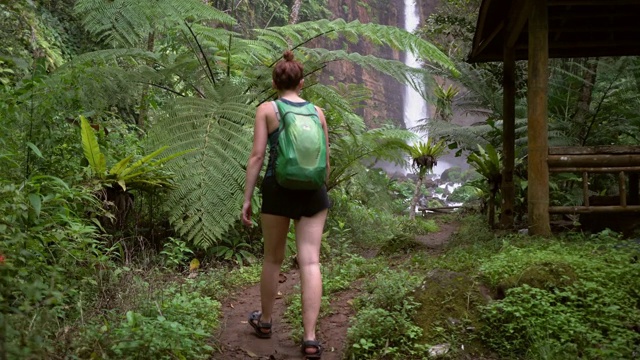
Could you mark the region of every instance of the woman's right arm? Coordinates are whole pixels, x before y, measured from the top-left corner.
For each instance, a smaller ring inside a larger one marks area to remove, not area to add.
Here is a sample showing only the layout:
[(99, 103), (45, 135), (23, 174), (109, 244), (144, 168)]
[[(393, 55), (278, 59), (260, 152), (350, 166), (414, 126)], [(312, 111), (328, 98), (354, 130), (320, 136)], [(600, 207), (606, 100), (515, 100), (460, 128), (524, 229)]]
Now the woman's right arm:
[(242, 214), (242, 220), (245, 225), (252, 226), (251, 218), (252, 212), (251, 205), (251, 201), (256, 183), (261, 169), (263, 165), (267, 142), (268, 131), (267, 128), (267, 113), (271, 108), (269, 103), (264, 103), (257, 108), (254, 128), (253, 147), (247, 165), (245, 184), (244, 199)]

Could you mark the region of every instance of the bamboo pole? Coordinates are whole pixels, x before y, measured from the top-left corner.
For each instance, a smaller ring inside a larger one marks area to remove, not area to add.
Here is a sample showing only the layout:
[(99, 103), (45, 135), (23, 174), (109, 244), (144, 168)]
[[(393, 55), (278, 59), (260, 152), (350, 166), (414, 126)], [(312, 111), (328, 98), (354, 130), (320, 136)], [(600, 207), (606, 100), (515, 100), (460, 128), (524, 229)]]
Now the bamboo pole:
[(606, 167), (632, 167), (640, 166), (640, 154), (618, 154), (614, 155), (610, 154), (602, 154), (580, 155), (567, 154), (563, 155), (548, 155), (548, 163), (549, 167)]
[(610, 205), (608, 206), (553, 206), (549, 207), (549, 212), (552, 213), (621, 213), (640, 212), (640, 205), (630, 205), (626, 206), (614, 205)]
[[(621, 171), (628, 172), (640, 172), (640, 166), (636, 166), (632, 167), (550, 167), (549, 171), (558, 173), (577, 172), (587, 172), (592, 173), (596, 172), (603, 173), (616, 173)], [(634, 174), (630, 174), (632, 177)], [(637, 174), (636, 175), (637, 180)]]
[(503, 98), (503, 163), (501, 188), (502, 196), (502, 206), (500, 220), (501, 227), (505, 229), (513, 228), (514, 220), (515, 194), (515, 188), (513, 178), (515, 163), (515, 98), (516, 94), (515, 79), (515, 52), (513, 48), (505, 46), (504, 51), (504, 68), (503, 85), (504, 89)]
[(549, 155), (573, 155), (614, 154), (640, 154), (640, 146), (612, 145), (607, 145), (603, 146), (555, 146), (549, 148)]
[(532, 5), (532, 10), (529, 19), (528, 85), (528, 178), (529, 182), (528, 191), (528, 209), (529, 235), (551, 236), (549, 218), (549, 169), (547, 164), (548, 144), (547, 112), (548, 108), (548, 60), (549, 54), (548, 31), (548, 17), (547, 0), (535, 0)]

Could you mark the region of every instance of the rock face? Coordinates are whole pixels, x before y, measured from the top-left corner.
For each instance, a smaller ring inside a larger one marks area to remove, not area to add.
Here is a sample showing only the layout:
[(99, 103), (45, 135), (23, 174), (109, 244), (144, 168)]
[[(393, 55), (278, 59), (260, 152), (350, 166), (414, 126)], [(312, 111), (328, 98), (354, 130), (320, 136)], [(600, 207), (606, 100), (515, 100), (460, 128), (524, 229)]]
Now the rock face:
[[(328, 65), (324, 72), (322, 81), (338, 83), (352, 83), (363, 84), (371, 93), (372, 97), (358, 112), (364, 119), (368, 127), (373, 128), (390, 122), (404, 128), (403, 117), (403, 102), (404, 86), (392, 78), (373, 70), (367, 70), (348, 62), (335, 62)], [(373, 22), (385, 25), (400, 27), (404, 27), (404, 0), (370, 0), (366, 1), (358, 0), (328, 0), (328, 7), (336, 18), (342, 18), (349, 22), (357, 20), (363, 23)], [(350, 52), (356, 52), (362, 55), (374, 55), (382, 58), (399, 60), (403, 60), (403, 54), (388, 47), (375, 47), (365, 41), (354, 44), (348, 43), (338, 45), (334, 43), (321, 43), (320, 46), (336, 49), (340, 47)], [(425, 19), (433, 10), (439, 0), (417, 0), (421, 18)]]

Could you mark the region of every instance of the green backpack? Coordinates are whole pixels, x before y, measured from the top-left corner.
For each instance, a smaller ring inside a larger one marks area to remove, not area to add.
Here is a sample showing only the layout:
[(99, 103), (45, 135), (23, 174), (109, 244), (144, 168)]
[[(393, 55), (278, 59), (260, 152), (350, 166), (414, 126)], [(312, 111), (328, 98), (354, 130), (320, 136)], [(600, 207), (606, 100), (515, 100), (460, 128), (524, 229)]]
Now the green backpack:
[(310, 103), (302, 107), (290, 105), (277, 99), (273, 104), (279, 121), (279, 133), (277, 145), (277, 156), (275, 166), (275, 175), (277, 181), (282, 187), (299, 190), (311, 190), (321, 188), (325, 182), (327, 171), (325, 134), (316, 109), (314, 105)]

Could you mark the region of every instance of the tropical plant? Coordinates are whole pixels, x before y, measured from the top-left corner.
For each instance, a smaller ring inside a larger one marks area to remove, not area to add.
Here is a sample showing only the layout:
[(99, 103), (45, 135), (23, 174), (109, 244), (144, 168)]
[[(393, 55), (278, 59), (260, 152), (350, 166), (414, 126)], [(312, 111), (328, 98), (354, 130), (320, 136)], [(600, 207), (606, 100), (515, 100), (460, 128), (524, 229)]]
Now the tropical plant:
[(250, 251), (252, 246), (238, 237), (230, 237), (225, 239), (221, 239), (219, 243), (211, 248), (212, 253), (218, 258), (229, 261), (233, 261), (241, 266), (252, 261), (255, 257)]
[(409, 219), (415, 219), (415, 214), (416, 208), (420, 195), (420, 191), (426, 174), (432, 172), (434, 166), (437, 165), (437, 159), (445, 153), (447, 149), (446, 144), (443, 139), (437, 142), (431, 137), (429, 137), (426, 143), (422, 142), (418, 142), (409, 148), (410, 155), (412, 159), (412, 166), (418, 176), (416, 183), (416, 188), (411, 203), (409, 215)]
[(477, 151), (472, 153), (468, 156), (467, 161), (479, 174), (483, 176), (484, 180), (487, 184), (490, 197), (488, 202), (489, 216), (488, 220), (491, 228), (493, 228), (495, 220), (495, 206), (496, 194), (499, 192), (502, 179), (501, 167), (502, 165), (502, 157), (491, 144), (487, 144), (486, 149), (478, 145)]
[(130, 155), (119, 161), (108, 170), (105, 154), (101, 151), (94, 130), (85, 117), (80, 115), (81, 125), (82, 148), (92, 176), (101, 188), (97, 194), (107, 207), (113, 207), (112, 218), (116, 219), (118, 227), (122, 226), (126, 215), (132, 207), (132, 198), (131, 191), (136, 190), (151, 193), (162, 190), (167, 190), (173, 187), (172, 175), (163, 169), (164, 164), (177, 157), (189, 152), (189, 150), (176, 153), (161, 159), (156, 159), (167, 147), (163, 147), (133, 162), (134, 155)]
[(106, 155), (101, 152), (98, 141), (93, 129), (85, 117), (81, 115), (81, 127), (82, 147), (92, 173), (104, 186), (111, 187), (118, 186), (124, 192), (130, 189), (149, 191), (159, 188), (172, 188), (171, 176), (160, 171), (163, 164), (187, 152), (173, 154), (158, 160), (157, 157), (166, 150), (166, 146), (157, 150), (132, 163), (134, 155), (130, 155), (118, 162), (109, 169), (107, 169)]
[[(455, 72), (453, 64), (431, 44), (403, 30), (393, 27), (340, 20), (322, 20), (254, 30), (250, 39), (229, 29), (236, 21), (224, 13), (195, 0), (183, 2), (163, 0), (156, 4), (140, 4), (131, 0), (108, 2), (97, 0), (81, 0), (75, 8), (83, 16), (87, 30), (104, 41), (123, 47), (84, 54), (68, 64), (55, 81), (61, 81), (64, 73), (91, 88), (92, 98), (107, 99), (93, 107), (98, 113), (110, 106), (117, 96), (124, 96), (118, 100), (132, 108), (147, 106), (129, 99), (156, 99), (154, 112), (149, 115), (151, 149), (167, 146), (167, 153), (171, 154), (190, 149), (194, 151), (167, 166), (175, 175), (176, 188), (167, 199), (170, 220), (181, 238), (204, 247), (215, 245), (229, 227), (236, 221), (244, 185), (244, 167), (251, 145), (251, 125), (255, 106), (272, 98), (275, 94), (271, 88), (271, 67), (279, 60), (284, 49), (292, 48), (304, 62), (306, 71), (304, 96), (343, 118), (352, 118), (353, 111), (333, 87), (319, 85), (316, 74), (330, 62), (346, 60), (368, 69), (378, 70), (418, 89), (422, 88), (415, 80), (429, 74), (428, 69), (413, 69), (400, 62), (338, 50), (307, 47), (310, 41), (317, 38), (338, 39), (354, 42), (364, 39), (376, 45), (384, 44), (401, 51), (411, 51), (430, 61), (434, 67)], [(344, 132), (338, 137), (364, 151), (352, 156), (341, 156), (340, 151), (352, 151), (336, 142), (334, 159), (345, 159), (344, 168), (334, 166), (333, 182), (338, 183), (352, 174), (345, 168), (361, 159), (389, 156), (385, 150), (400, 143), (399, 137), (407, 137), (406, 133), (394, 135), (391, 131), (385, 134), (381, 131), (350, 133), (350, 140)], [(76, 70), (88, 68), (103, 80), (85, 84)], [(388, 143), (389, 134), (393, 135), (393, 146)], [(142, 96), (149, 85), (148, 97)]]
[(381, 128), (369, 130), (363, 130), (350, 134), (346, 134), (333, 140), (331, 147), (332, 155), (332, 167), (327, 189), (331, 189), (351, 179), (358, 173), (364, 170), (366, 162), (374, 163), (379, 160), (387, 161), (392, 163), (405, 164), (404, 156), (407, 150), (407, 142), (413, 140), (415, 135), (407, 131), (387, 126)]
[(434, 88), (434, 92), (436, 99), (436, 109), (435, 118), (439, 120), (449, 122), (452, 120), (453, 114), (452, 104), (454, 99), (460, 92), (455, 86), (450, 84), (448, 87), (439, 84)]

